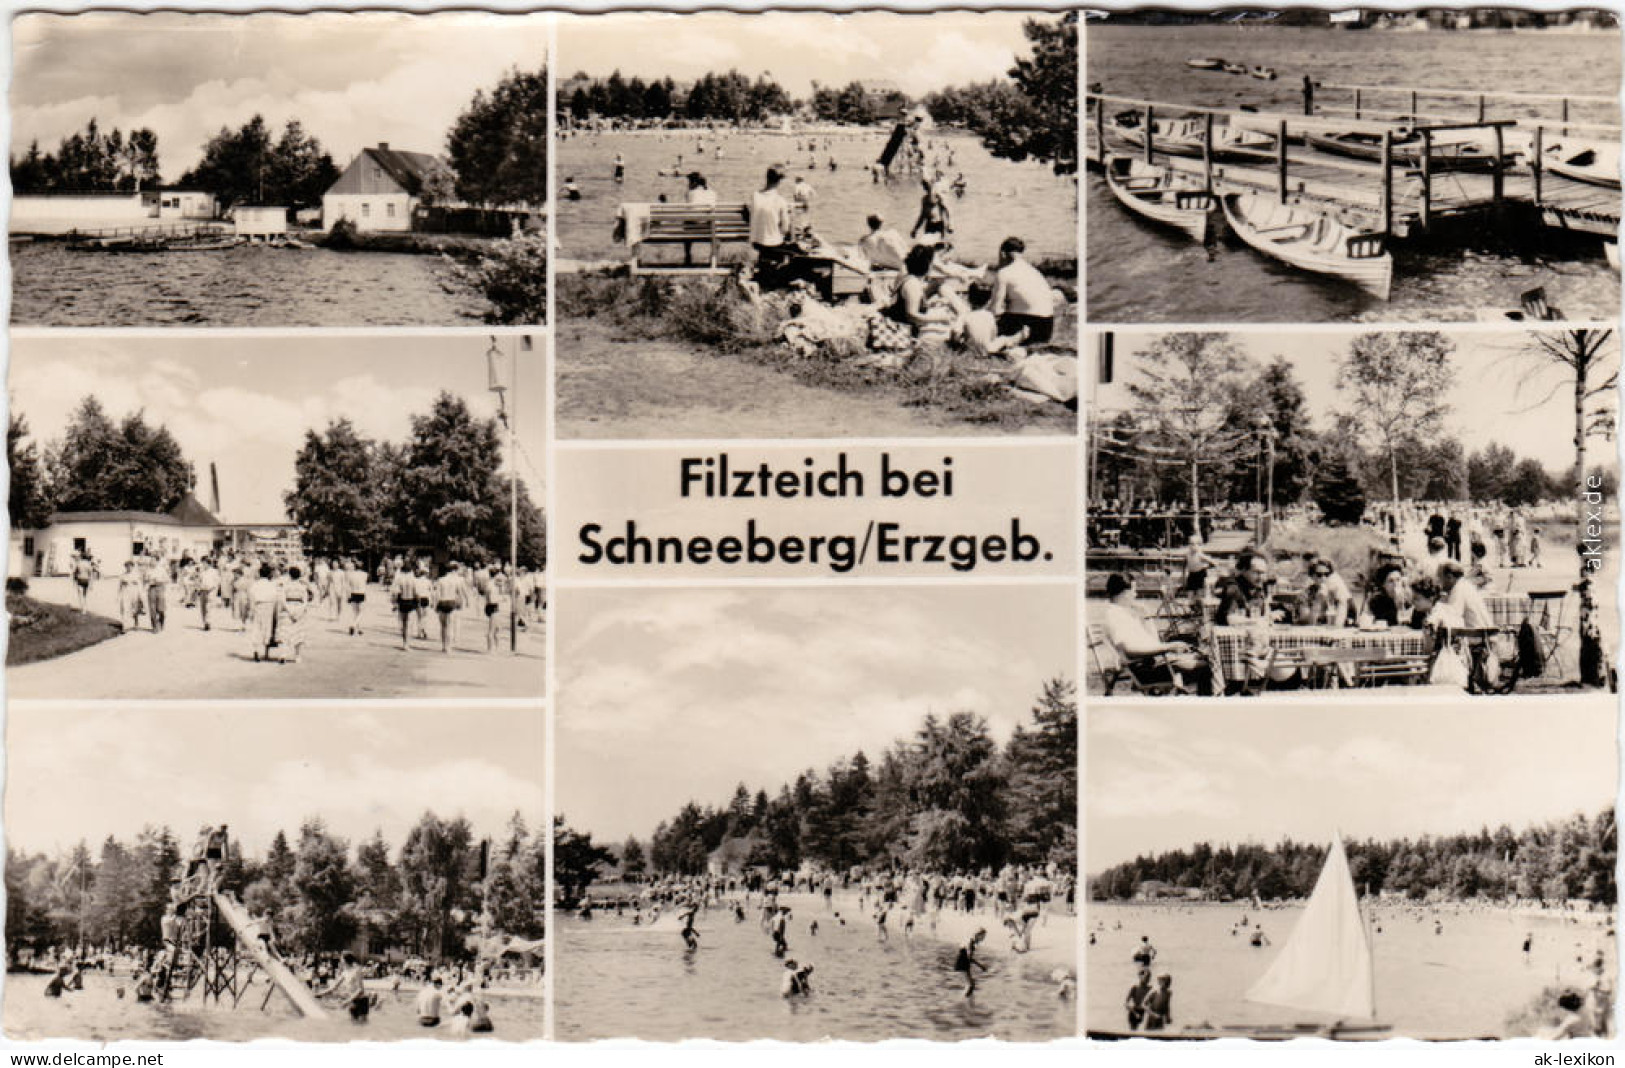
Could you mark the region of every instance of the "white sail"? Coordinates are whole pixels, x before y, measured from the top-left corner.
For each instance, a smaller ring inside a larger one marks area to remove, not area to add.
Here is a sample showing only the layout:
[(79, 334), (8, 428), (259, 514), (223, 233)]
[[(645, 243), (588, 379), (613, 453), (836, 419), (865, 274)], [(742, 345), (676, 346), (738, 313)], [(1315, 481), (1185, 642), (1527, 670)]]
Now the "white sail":
[(1372, 1019), (1376, 1015), (1371, 946), (1361, 917), (1352, 877), (1340, 838), (1334, 838), (1325, 864), (1305, 910), (1271, 967), (1246, 993), (1245, 1000), (1295, 1009), (1329, 1014), (1344, 1019)]

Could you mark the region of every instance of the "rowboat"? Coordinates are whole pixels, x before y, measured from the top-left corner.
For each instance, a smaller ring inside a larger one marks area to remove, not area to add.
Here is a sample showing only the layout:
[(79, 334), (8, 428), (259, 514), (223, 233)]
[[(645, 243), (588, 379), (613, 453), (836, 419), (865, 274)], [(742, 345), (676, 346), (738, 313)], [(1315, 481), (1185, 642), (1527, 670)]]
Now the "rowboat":
[(1227, 73), (1232, 74), (1243, 75), (1247, 74), (1249, 70), (1247, 65), (1227, 62), (1223, 66), (1223, 70)]
[(1214, 198), (1211, 193), (1190, 184), (1191, 180), (1168, 167), (1151, 164), (1129, 156), (1113, 156), (1107, 160), (1106, 179), (1111, 192), (1131, 212), (1158, 223), (1178, 229), (1199, 243), (1206, 240), (1210, 213), (1214, 206)]
[(1619, 161), (1621, 145), (1617, 143), (1564, 140), (1547, 146), (1542, 150), (1542, 163), (1548, 170), (1571, 179), (1616, 189), (1621, 188)]
[(163, 246), (162, 250), (172, 252), (187, 252), (218, 251), (232, 248), (244, 243), (243, 239), (235, 236), (230, 237), (192, 241), (178, 241), (169, 243)]
[(1389, 299), (1393, 264), (1383, 235), (1355, 229), (1320, 212), (1297, 205), (1278, 203), (1273, 197), (1250, 193), (1225, 195), (1222, 202), (1226, 218), (1239, 238), (1258, 252), (1309, 272), (1327, 275), (1353, 283), (1379, 299)]
[(1261, 80), (1276, 80), (1277, 76), (1277, 72), (1272, 68), (1261, 66), (1254, 66), (1249, 72), (1252, 77)]
[(1225, 66), (1225, 61), (1218, 57), (1207, 57), (1205, 58), (1191, 58), (1186, 60), (1187, 67), (1199, 70), (1222, 70)]
[[(1448, 140), (1434, 139), (1431, 145), (1430, 169), (1436, 171), (1492, 170), (1494, 166), (1494, 152), (1487, 146), (1475, 140)], [(1307, 132), (1304, 140), (1314, 148), (1330, 153), (1377, 163), (1382, 161), (1382, 134), (1366, 131), (1338, 131), (1334, 132)], [(1391, 158), (1394, 164), (1420, 169), (1423, 151), (1422, 137), (1409, 131), (1393, 133), (1391, 145)]]
[[(1153, 151), (1198, 159), (1203, 155), (1204, 121), (1194, 118), (1154, 120), (1152, 128)], [(1273, 151), (1275, 140), (1269, 134), (1216, 123), (1213, 128), (1213, 144), (1212, 155), (1214, 159), (1257, 159), (1259, 154)], [(1113, 125), (1114, 132), (1124, 140), (1142, 148), (1145, 142), (1143, 122), (1138, 115), (1118, 116)]]

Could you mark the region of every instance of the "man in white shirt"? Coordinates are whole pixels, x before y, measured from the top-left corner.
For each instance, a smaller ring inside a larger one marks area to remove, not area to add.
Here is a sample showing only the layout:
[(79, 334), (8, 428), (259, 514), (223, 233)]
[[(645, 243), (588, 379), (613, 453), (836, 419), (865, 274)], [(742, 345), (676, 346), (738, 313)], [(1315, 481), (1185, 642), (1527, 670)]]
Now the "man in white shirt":
[(893, 228), (885, 227), (883, 218), (876, 213), (867, 217), (869, 231), (859, 242), (859, 247), (868, 260), (872, 269), (902, 270), (908, 247), (903, 237)]
[(1019, 237), (1009, 237), (1001, 244), (990, 307), (998, 322), (1000, 335), (1014, 335), (1026, 330), (1025, 340), (1032, 345), (1046, 344), (1053, 337), (1054, 319), (1054, 293), (1047, 279), (1024, 258), (1025, 244)]
[(778, 272), (791, 250), (787, 245), (792, 232), (790, 206), (778, 189), (783, 177), (777, 167), (770, 167), (766, 173), (764, 187), (753, 195), (749, 210), (750, 241), (756, 253), (756, 281), (765, 288), (776, 287)]
[(753, 195), (750, 210), (750, 240), (760, 256), (778, 254), (790, 232), (790, 208), (778, 188), (783, 177), (778, 169), (770, 167), (766, 173), (764, 187)]
[(1463, 626), (1469, 628), (1493, 628), (1496, 624), (1480, 592), (1473, 583), (1464, 579), (1464, 570), (1461, 564), (1455, 561), (1446, 561), (1440, 568), (1440, 584), (1445, 596), (1445, 604), (1459, 615)]

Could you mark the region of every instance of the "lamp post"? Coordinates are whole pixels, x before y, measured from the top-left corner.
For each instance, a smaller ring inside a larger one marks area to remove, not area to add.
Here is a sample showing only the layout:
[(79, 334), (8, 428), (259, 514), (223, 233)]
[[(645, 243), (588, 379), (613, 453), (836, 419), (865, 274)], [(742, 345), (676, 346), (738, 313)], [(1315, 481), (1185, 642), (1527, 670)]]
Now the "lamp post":
[(1259, 522), (1258, 539), (1260, 546), (1266, 545), (1271, 534), (1273, 514), (1273, 477), (1276, 431), (1272, 420), (1266, 415), (1261, 414), (1255, 423), (1264, 452), (1264, 510)]
[[(516, 411), (510, 412), (506, 400), (509, 384), (503, 382), (500, 367), (503, 354), (497, 337), (492, 335), (487, 353), (488, 373), (488, 390), (497, 394), (499, 405), (499, 416), (508, 433), (507, 457), (510, 468), (509, 574), (508, 579), (510, 606), (510, 653), (517, 653), (518, 612), (518, 461), (516, 423)], [(515, 348), (510, 350), (511, 378), (517, 409), (517, 390), (518, 354)]]

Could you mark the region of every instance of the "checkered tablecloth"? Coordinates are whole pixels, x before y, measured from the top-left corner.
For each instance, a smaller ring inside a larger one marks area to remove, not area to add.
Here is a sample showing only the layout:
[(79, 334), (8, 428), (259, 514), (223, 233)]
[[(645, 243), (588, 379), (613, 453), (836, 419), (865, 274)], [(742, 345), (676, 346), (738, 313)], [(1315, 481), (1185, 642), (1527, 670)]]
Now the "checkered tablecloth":
[[(1483, 599), (1497, 626), (1503, 629), (1516, 629), (1528, 615), (1536, 626), (1555, 626), (1560, 618), (1566, 599), (1553, 598), (1534, 601), (1526, 594), (1486, 594)], [(1543, 618), (1548, 611), (1550, 618)]]
[(1267, 628), (1242, 626), (1214, 626), (1213, 635), (1220, 669), (1227, 680), (1238, 681), (1248, 677), (1249, 665), (1260, 668), (1268, 661), (1271, 651), (1316, 648), (1379, 650), (1391, 656), (1424, 655), (1430, 651), (1428, 636), (1423, 631), (1400, 628), (1376, 631), (1320, 626), (1271, 626)]

